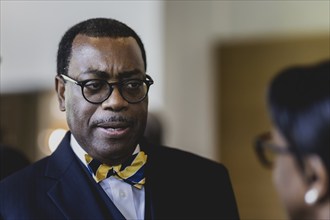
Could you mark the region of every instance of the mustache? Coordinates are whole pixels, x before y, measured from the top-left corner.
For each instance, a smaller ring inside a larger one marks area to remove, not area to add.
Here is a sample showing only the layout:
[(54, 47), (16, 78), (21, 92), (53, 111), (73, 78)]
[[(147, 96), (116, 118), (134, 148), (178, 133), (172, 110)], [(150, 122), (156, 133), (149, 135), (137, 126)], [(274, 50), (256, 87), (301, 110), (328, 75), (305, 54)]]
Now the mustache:
[(110, 116), (112, 117), (103, 118), (94, 120), (91, 125), (94, 126), (96, 126), (100, 124), (114, 122), (120, 122), (130, 124), (132, 124), (134, 120), (130, 117), (122, 116)]

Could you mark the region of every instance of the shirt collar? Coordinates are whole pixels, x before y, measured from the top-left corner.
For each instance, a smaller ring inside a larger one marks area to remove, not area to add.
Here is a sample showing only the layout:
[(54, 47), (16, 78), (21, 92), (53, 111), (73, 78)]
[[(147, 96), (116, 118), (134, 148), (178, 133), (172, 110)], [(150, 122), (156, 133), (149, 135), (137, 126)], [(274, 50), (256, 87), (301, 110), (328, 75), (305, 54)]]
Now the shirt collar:
[[(85, 159), (85, 154), (87, 154), (87, 153), (78, 143), (73, 135), (71, 134), (70, 144), (72, 149), (76, 155), (87, 168), (87, 163)], [(140, 152), (140, 148), (139, 143), (136, 147), (134, 152), (132, 153), (135, 154), (139, 152)]]

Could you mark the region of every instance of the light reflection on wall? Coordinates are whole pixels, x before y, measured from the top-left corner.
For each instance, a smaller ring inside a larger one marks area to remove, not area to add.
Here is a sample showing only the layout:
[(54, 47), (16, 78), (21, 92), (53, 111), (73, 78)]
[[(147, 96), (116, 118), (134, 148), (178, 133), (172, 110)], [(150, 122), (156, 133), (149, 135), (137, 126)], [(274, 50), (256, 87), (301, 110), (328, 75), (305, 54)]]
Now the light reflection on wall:
[(53, 91), (48, 91), (50, 92), (43, 93), (40, 98), (39, 107), (40, 116), (39, 120), (38, 144), (39, 152), (38, 159), (51, 154), (57, 147), (60, 142), (67, 131), (68, 127), (66, 122), (65, 113), (59, 110), (58, 102), (56, 93)]
[(45, 156), (46, 155), (50, 155), (51, 153), (50, 149), (47, 145), (49, 137), (52, 131), (51, 129), (44, 129), (46, 130), (39, 131), (37, 139), (38, 141), (38, 147), (40, 152), (42, 156), (41, 157)]
[(48, 141), (48, 146), (51, 152), (54, 152), (58, 146), (64, 136), (67, 131), (63, 129), (55, 129), (57, 130), (53, 130), (50, 135)]

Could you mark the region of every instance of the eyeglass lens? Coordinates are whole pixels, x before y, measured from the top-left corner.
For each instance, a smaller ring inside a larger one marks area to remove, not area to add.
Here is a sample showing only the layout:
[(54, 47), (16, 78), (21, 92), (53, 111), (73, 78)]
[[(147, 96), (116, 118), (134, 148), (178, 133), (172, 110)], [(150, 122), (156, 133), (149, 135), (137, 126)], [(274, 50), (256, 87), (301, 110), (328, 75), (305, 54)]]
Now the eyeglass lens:
[[(111, 94), (114, 88), (114, 86), (102, 80), (91, 80), (86, 83), (83, 87), (83, 93), (85, 98), (89, 101), (95, 103), (100, 103), (106, 100)], [(132, 103), (138, 102), (143, 100), (147, 94), (148, 90), (148, 85), (144, 81), (140, 80), (130, 80), (116, 84), (118, 88), (120, 93), (125, 100)]]
[(275, 158), (275, 152), (273, 148), (270, 146), (273, 146), (273, 142), (272, 142), (270, 134), (266, 134), (259, 137), (256, 144), (256, 148), (257, 154), (262, 164), (267, 167), (271, 168), (273, 165)]
[(272, 144), (271, 143), (269, 140), (268, 142), (264, 143), (263, 142), (264, 146), (262, 148), (262, 156), (264, 161), (264, 165), (268, 167), (273, 167), (273, 166), (275, 159), (275, 153), (270, 147), (266, 147)]

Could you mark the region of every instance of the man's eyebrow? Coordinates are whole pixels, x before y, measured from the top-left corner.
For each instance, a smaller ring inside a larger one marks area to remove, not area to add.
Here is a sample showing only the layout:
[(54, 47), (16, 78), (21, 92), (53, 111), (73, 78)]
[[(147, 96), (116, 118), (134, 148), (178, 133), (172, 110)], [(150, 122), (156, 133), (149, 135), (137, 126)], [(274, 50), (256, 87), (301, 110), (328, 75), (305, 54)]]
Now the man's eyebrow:
[(139, 70), (138, 69), (134, 69), (134, 70), (127, 71), (123, 71), (119, 73), (119, 78), (129, 78), (133, 76), (140, 75), (143, 73)]
[[(143, 72), (138, 69), (132, 69), (134, 70), (124, 71), (123, 71), (118, 74), (118, 78), (122, 79), (127, 78), (128, 78), (139, 75), (143, 74)], [(110, 77), (111, 74), (105, 71), (103, 71), (95, 69), (89, 69), (86, 71), (82, 72), (82, 74), (93, 74), (100, 78), (106, 79)]]
[(109, 74), (105, 71), (98, 70), (94, 69), (89, 69), (86, 71), (82, 72), (82, 74), (95, 74), (97, 77), (102, 78), (108, 78), (109, 76)]

